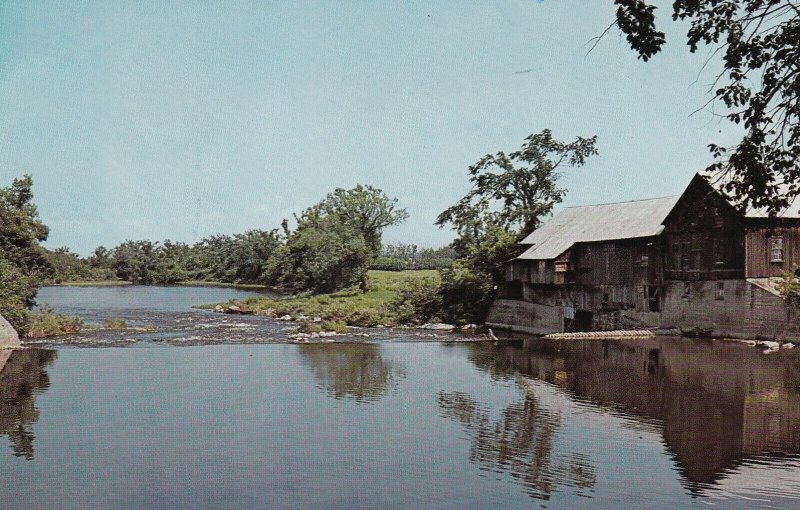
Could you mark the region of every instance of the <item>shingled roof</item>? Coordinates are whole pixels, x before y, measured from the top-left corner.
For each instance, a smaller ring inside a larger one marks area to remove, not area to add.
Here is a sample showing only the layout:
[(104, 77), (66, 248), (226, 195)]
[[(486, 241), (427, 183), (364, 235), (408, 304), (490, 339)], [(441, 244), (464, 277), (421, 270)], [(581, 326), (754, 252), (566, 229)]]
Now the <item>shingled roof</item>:
[(589, 242), (638, 238), (659, 235), (663, 230), (663, 222), (681, 196), (665, 197), (616, 203), (564, 208), (539, 228), (522, 240), (520, 244), (531, 245), (518, 259), (529, 260), (547, 260), (556, 258), (578, 242)]

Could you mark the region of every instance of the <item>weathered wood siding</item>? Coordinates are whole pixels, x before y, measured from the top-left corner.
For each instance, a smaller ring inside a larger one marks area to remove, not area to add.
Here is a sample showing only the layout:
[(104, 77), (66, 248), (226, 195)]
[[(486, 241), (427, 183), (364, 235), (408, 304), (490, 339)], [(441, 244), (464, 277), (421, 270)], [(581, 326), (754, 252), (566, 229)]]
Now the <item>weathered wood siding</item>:
[[(746, 234), (746, 249), (747, 255), (746, 274), (747, 278), (753, 278), (779, 276), (787, 272), (793, 272), (800, 267), (800, 227), (762, 227), (748, 230)], [(773, 237), (782, 239), (783, 251), (783, 262), (773, 262), (770, 251), (770, 241)]]
[(605, 286), (621, 286), (640, 285), (656, 277), (657, 270), (654, 266), (658, 265), (657, 250), (652, 249), (656, 238), (640, 238), (642, 239), (622, 240), (582, 244), (575, 247), (570, 265), (572, 270), (568, 282), (594, 287)]
[(532, 260), (525, 260), (515, 259), (506, 266), (507, 281), (511, 281), (515, 280), (526, 283), (549, 284), (554, 283), (554, 262), (551, 260), (546, 261)]
[(702, 179), (694, 179), (665, 221), (665, 229), (662, 235), (662, 243), (665, 280), (709, 280), (743, 278), (745, 265), (744, 217)]

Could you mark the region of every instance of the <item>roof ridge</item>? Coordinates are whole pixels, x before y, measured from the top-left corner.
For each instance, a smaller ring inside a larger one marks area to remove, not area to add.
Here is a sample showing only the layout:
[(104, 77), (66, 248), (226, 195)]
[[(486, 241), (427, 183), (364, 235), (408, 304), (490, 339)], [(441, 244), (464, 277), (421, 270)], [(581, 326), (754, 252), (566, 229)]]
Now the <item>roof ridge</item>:
[(565, 206), (561, 209), (567, 209), (589, 207), (594, 207), (606, 205), (615, 205), (627, 203), (648, 201), (659, 200), (670, 198), (679, 198), (681, 195), (669, 195), (665, 196), (655, 197), (649, 198), (610, 202), (581, 205)]

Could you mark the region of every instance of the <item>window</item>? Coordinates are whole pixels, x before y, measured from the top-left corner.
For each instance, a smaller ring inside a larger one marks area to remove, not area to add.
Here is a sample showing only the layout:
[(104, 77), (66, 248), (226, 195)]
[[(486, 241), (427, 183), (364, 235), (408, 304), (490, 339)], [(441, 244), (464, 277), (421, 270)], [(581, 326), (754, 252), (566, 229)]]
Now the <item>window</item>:
[(714, 243), (714, 262), (716, 266), (724, 266), (725, 262), (725, 248), (724, 241), (720, 239), (716, 239)]
[(605, 262), (606, 278), (608, 278), (611, 270), (611, 260), (613, 259), (615, 252), (615, 247), (612, 245), (606, 245), (603, 249), (605, 256)]
[(689, 299), (691, 298), (692, 290), (691, 283), (689, 282), (684, 282), (684, 289), (682, 297), (684, 299)]
[(686, 270), (691, 269), (692, 258), (692, 254), (690, 250), (691, 246), (689, 242), (683, 242), (681, 248), (681, 270)]
[(770, 262), (776, 263), (782, 263), (784, 259), (783, 258), (783, 238), (779, 237), (774, 237), (769, 239), (769, 250)]
[(720, 280), (716, 282), (715, 300), (724, 300), (724, 281)]
[(656, 286), (646, 286), (645, 288), (646, 292), (645, 292), (648, 305), (649, 312), (659, 312), (660, 310), (659, 288)]

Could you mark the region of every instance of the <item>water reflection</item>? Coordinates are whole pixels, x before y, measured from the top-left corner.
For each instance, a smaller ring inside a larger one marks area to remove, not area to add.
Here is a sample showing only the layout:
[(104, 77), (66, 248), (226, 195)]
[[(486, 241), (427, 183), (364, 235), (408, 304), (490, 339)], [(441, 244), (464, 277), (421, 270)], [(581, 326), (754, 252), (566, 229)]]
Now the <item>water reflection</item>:
[(654, 339), (566, 341), (527, 340), (516, 344), (495, 346), (484, 344), (470, 346), (470, 361), (495, 377), (509, 377), (515, 374), (535, 377), (566, 389), (577, 397), (622, 413), (648, 426), (657, 423), (668, 449), (673, 455), (684, 482), (691, 491), (700, 492), (727, 476), (746, 460), (755, 456), (800, 455), (800, 352), (787, 351), (766, 355), (755, 349), (722, 342), (708, 342), (671, 338)]
[(33, 459), (34, 453), (33, 441), (34, 437), (32, 427), (39, 417), (39, 413), (35, 403), (35, 396), (45, 391), (49, 386), (49, 378), (46, 368), (58, 357), (55, 350), (29, 349), (27, 350), (0, 350), (0, 435), (6, 435), (12, 443), (13, 454), (18, 457), (23, 457), (29, 460)]
[(489, 470), (500, 473), (507, 472), (516, 480), (522, 484), (530, 495), (539, 499), (547, 499), (560, 484), (577, 488), (579, 493), (584, 489), (592, 489), (596, 481), (595, 469), (584, 455), (577, 454), (561, 455), (554, 452), (554, 440), (561, 423), (561, 416), (540, 406), (532, 390), (525, 388), (524, 381), (520, 381), (526, 398), (506, 407), (497, 420), (491, 420), (489, 410), (464, 392), (440, 393), (437, 398), (444, 415), (457, 421), (471, 434), (470, 460)]
[(380, 345), (372, 344), (352, 343), (348, 344), (316, 344), (298, 345), (299, 353), (304, 364), (312, 370), (318, 386), (330, 396), (337, 399), (349, 398), (359, 402), (369, 402), (376, 401), (386, 395), (393, 383), (406, 376), (405, 367), (382, 356)]

